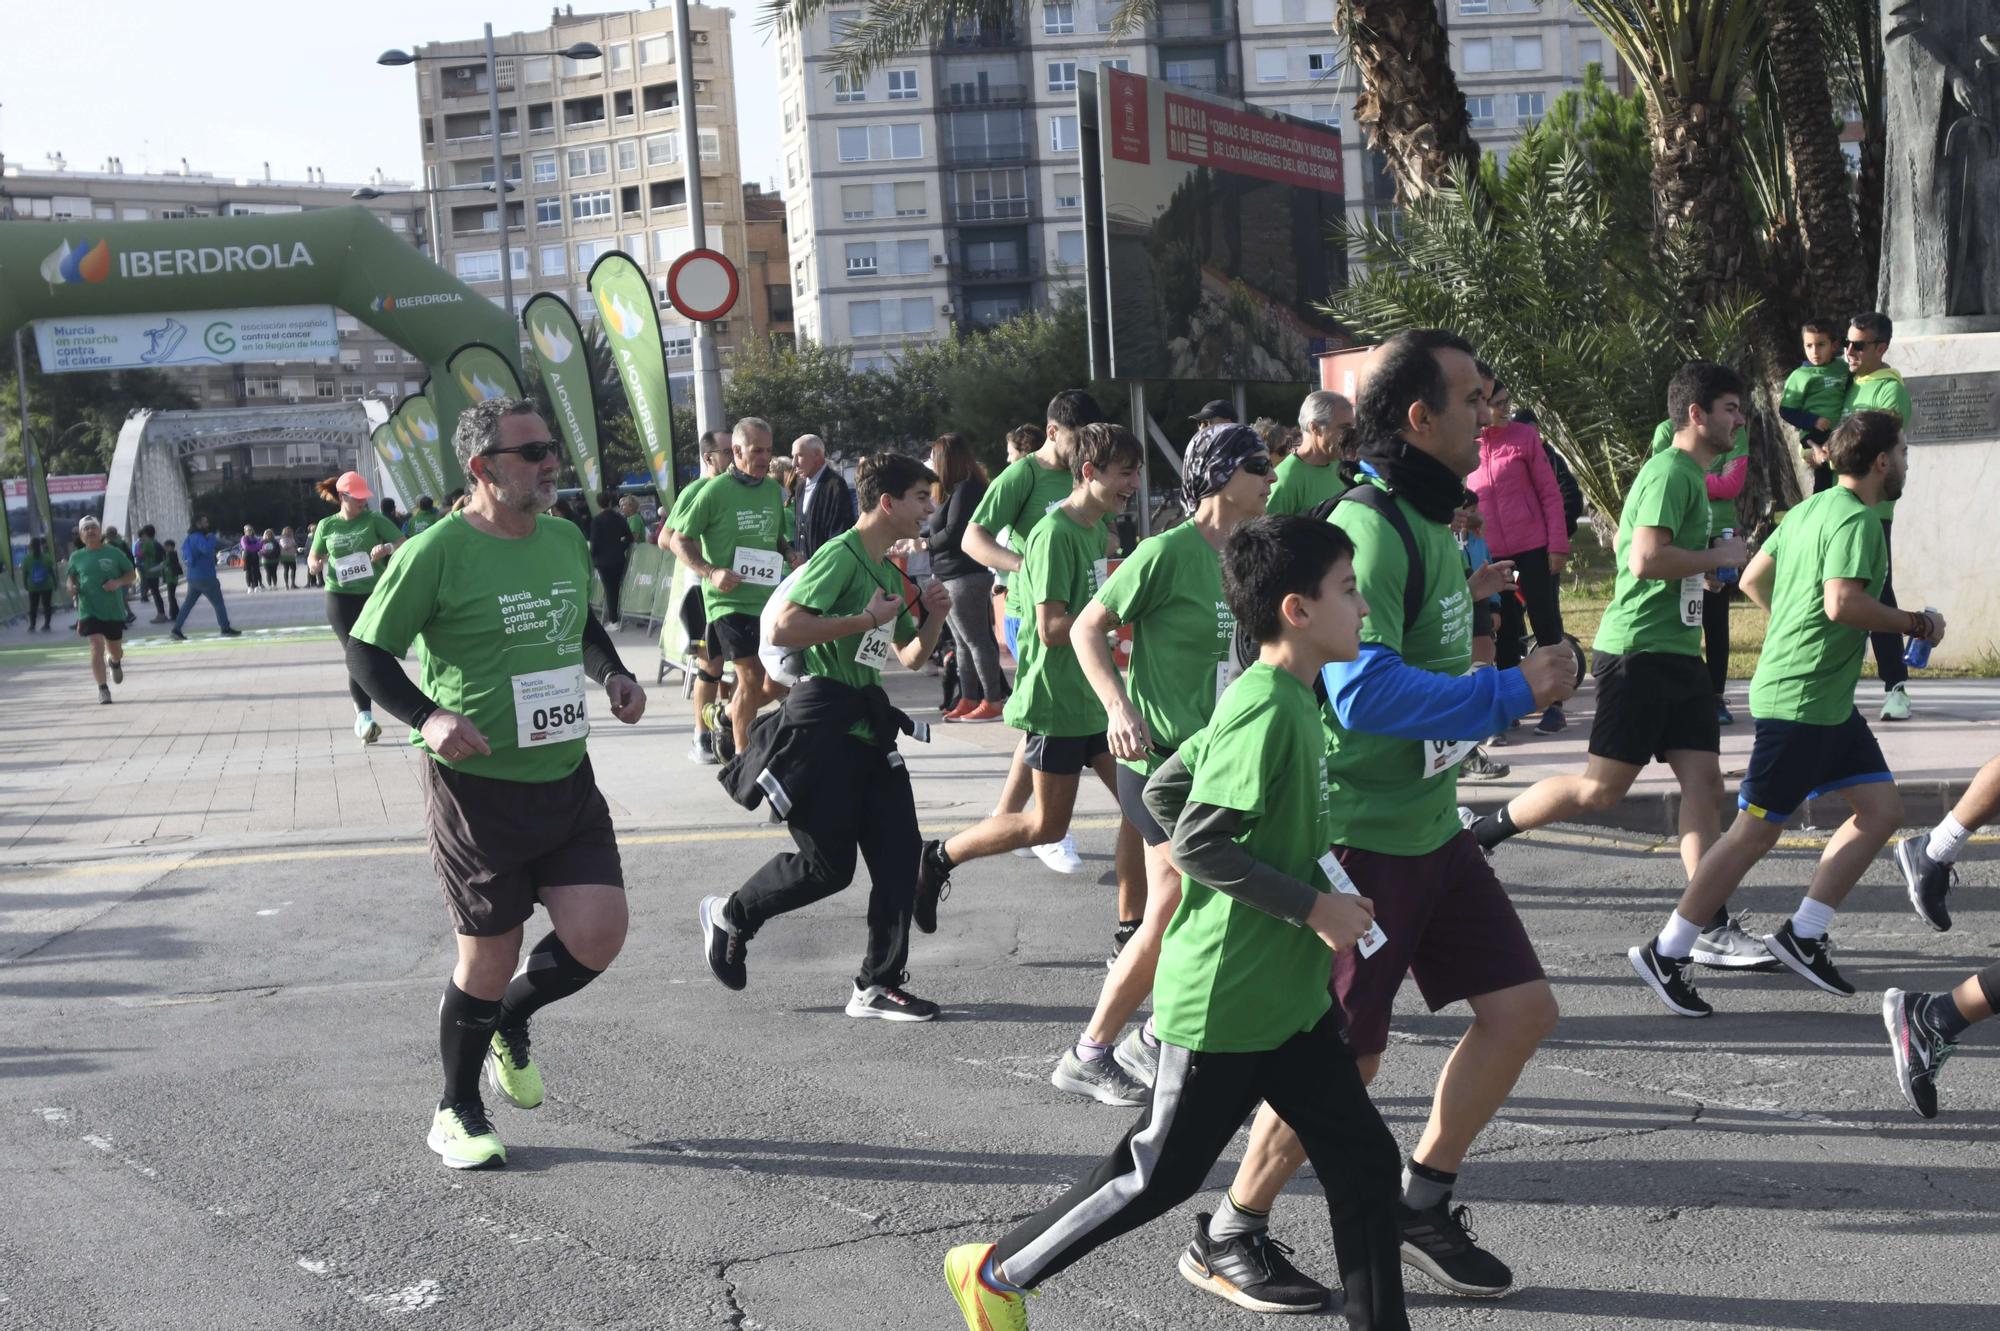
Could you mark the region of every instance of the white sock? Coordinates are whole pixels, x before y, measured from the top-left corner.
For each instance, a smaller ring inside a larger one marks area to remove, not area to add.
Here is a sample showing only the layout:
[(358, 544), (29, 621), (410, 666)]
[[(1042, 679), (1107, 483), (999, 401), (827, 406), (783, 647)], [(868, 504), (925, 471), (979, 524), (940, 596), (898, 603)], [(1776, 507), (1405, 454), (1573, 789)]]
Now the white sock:
[(1962, 846), (1971, 834), (1971, 829), (1966, 828), (1948, 813), (1931, 833), (1927, 849), (1928, 857), (1936, 863), (1949, 864), (1954, 862)]
[(1684, 959), (1691, 955), (1691, 951), (1701, 932), (1701, 926), (1687, 920), (1676, 912), (1671, 914), (1668, 921), (1656, 938), (1655, 947), (1661, 956), (1676, 959)]
[(1792, 916), (1792, 926), (1795, 936), (1806, 939), (1820, 939), (1829, 932), (1837, 913), (1834, 908), (1806, 897)]

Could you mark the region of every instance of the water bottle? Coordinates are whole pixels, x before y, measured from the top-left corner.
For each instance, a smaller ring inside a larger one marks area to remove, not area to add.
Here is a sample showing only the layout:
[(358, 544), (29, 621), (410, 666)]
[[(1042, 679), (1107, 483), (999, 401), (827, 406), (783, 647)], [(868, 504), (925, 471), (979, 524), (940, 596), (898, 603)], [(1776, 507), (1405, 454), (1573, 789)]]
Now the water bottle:
[[(1733, 567), (1717, 568), (1714, 575), (1718, 584), (1725, 585), (1735, 582), (1739, 575), (1739, 570)], [(1720, 538), (1725, 540), (1734, 536), (1734, 529), (1725, 527), (1720, 534)]]
[[(1927, 639), (1913, 637), (1909, 639), (1904, 657), (1905, 663), (1911, 669), (1927, 669), (1933, 644)], [(1926, 613), (1936, 614), (1936, 607), (1926, 606)]]

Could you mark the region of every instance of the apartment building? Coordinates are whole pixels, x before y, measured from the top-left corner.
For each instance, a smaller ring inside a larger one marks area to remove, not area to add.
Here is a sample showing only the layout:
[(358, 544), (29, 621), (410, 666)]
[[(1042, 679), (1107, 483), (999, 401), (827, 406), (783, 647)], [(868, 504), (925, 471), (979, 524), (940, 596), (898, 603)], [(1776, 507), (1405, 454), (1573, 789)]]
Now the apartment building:
[[(1393, 183), (1350, 126), (1358, 80), (1331, 33), (1334, 0), (1161, 0), (1154, 19), (1130, 34), (1111, 33), (1118, 0), (1038, 0), (1010, 23), (959, 32), (855, 81), (829, 66), (825, 54), (862, 15), (862, 6), (829, 9), (777, 41), (794, 316), (800, 336), (852, 345), (859, 367), (886, 365), (905, 346), (1000, 322), (1082, 280), (1084, 239), (1076, 102), (1079, 71), (1110, 65), (1219, 95), (1238, 97), (1344, 131), (1347, 207), (1374, 211), (1393, 205)], [(1503, 153), (1562, 90), (1581, 86), (1586, 63), (1615, 67), (1609, 46), (1569, 0), (1438, 0), (1481, 144)]]
[(793, 295), (790, 278), (788, 227), (783, 198), (777, 190), (765, 191), (752, 182), (743, 186), (747, 252), (747, 275), (742, 289), (752, 326), (787, 344), (795, 336)]

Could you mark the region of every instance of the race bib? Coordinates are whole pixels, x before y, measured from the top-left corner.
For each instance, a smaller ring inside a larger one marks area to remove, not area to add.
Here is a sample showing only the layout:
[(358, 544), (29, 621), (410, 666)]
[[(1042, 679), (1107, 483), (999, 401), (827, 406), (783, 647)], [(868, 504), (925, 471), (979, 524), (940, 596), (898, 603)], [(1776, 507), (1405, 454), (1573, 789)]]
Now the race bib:
[(1108, 559), (1101, 558), (1094, 561), (1092, 567), (1093, 594), (1102, 588), (1108, 577)]
[(373, 563), (368, 551), (364, 550), (336, 556), (331, 561), (335, 579), (339, 583), (351, 583), (368, 580), (373, 574)]
[(1466, 758), (1477, 745), (1477, 741), (1424, 740), (1421, 745), (1424, 768), (1422, 775), (1426, 780), (1452, 770)]
[(514, 676), (511, 681), (516, 715), (518, 747), (524, 749), (584, 738), (589, 732), (583, 667), (579, 664)]
[[(1318, 863), (1334, 890), (1345, 895), (1360, 896), (1359, 891), (1331, 851), (1320, 857)], [(1357, 949), (1364, 959), (1370, 957), (1386, 943), (1386, 936), (1377, 923), (1372, 925), (1357, 941)]]
[(1702, 624), (1705, 574), (1695, 573), (1681, 579), (1679, 597), (1679, 614), (1681, 625), (1688, 627), (1697, 627)]
[(1214, 698), (1219, 702), (1227, 688), (1241, 673), (1233, 657), (1217, 662)]
[(738, 546), (735, 553), (732, 571), (746, 583), (763, 586), (776, 586), (783, 574), (782, 558), (776, 551), (756, 549)]
[(896, 619), (892, 619), (864, 634), (855, 654), (855, 664), (880, 671), (885, 668), (892, 650)]

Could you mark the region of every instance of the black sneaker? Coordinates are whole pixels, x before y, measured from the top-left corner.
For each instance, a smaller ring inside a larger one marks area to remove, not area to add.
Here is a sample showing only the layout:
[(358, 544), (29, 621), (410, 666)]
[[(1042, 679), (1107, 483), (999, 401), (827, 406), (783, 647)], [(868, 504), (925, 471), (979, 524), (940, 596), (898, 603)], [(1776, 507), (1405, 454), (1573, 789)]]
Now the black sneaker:
[(1909, 899), (1916, 913), (1935, 931), (1946, 932), (1952, 928), (1952, 919), (1944, 902), (1955, 881), (1955, 866), (1936, 862), (1928, 854), (1929, 833), (1921, 833), (1898, 841), (1894, 853), (1895, 861), (1905, 880)]
[(703, 936), (705, 960), (716, 978), (727, 988), (740, 991), (747, 986), (747, 942), (724, 925), (723, 913), (727, 898), (711, 895), (702, 899), (698, 909), (698, 917)]
[(913, 922), (918, 930), (925, 934), (934, 934), (937, 928), (937, 910), (939, 903), (949, 895), (949, 869), (944, 864), (942, 842), (936, 840), (923, 843), (920, 851), (915, 900), (913, 906)]
[(175, 641), (180, 642), (184, 642), (187, 640), (185, 634), (177, 628), (170, 631), (170, 638)]
[(242, 636), (242, 631), (231, 628), (223, 628), (219, 630), (220, 636), (227, 637), (231, 637)]
[(1668, 1009), (1678, 1015), (1691, 1018), (1704, 1018), (1712, 1015), (1713, 1009), (1698, 993), (1688, 976), (1692, 958), (1667, 958), (1658, 952), (1656, 938), (1641, 946), (1629, 949), (1627, 955), (1633, 969)]
[(1401, 1255), (1403, 1263), (1420, 1271), (1445, 1290), (1468, 1297), (1495, 1298), (1506, 1295), (1512, 1288), (1512, 1272), (1501, 1260), (1476, 1245), (1476, 1236), (1467, 1224), (1468, 1208), (1463, 1205), (1451, 1208), (1449, 1198), (1421, 1211), (1397, 1202), (1397, 1216), (1402, 1240)]
[(1459, 766), (1460, 779), (1476, 782), (1500, 780), (1508, 776), (1512, 770), (1509, 765), (1496, 762), (1490, 758), (1483, 747), (1475, 747)]
[(1292, 1249), (1260, 1230), (1218, 1242), (1209, 1238), (1210, 1213), (1197, 1215), (1196, 1234), (1179, 1259), (1178, 1270), (1190, 1283), (1246, 1309), (1266, 1313), (1295, 1313), (1317, 1311), (1327, 1306), (1331, 1295), (1329, 1288), (1301, 1273), (1287, 1258)]
[(1956, 1044), (1935, 1034), (1922, 1015), (1932, 995), (1921, 992), (1906, 992), (1891, 988), (1883, 996), (1883, 1020), (1888, 1032), (1899, 1087), (1908, 1102), (1921, 1118), (1934, 1119), (1939, 1112), (1935, 1079), (1938, 1071), (1956, 1049)]
[(845, 1015), (857, 1018), (876, 1018), (899, 1022), (927, 1022), (935, 1019), (941, 1011), (938, 1004), (914, 995), (898, 986), (871, 985), (866, 987), (855, 986), (845, 1006)]
[(1787, 919), (1774, 934), (1766, 935), (1763, 941), (1772, 955), (1787, 967), (1823, 990), (1841, 996), (1853, 996), (1857, 989), (1838, 972), (1832, 961), (1830, 938), (1802, 939), (1794, 933), (1791, 921)]

